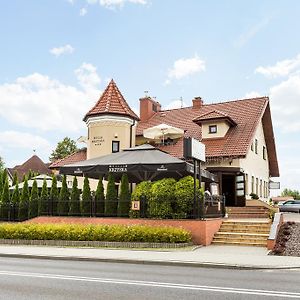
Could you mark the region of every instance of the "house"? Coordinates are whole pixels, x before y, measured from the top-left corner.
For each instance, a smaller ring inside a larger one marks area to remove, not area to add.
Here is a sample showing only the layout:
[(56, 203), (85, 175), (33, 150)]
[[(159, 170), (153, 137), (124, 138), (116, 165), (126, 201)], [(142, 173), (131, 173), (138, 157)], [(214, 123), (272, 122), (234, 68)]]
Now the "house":
[[(112, 80), (92, 109), (87, 112), (83, 120), (87, 123), (88, 135), (86, 139), (87, 149), (76, 153), (56, 163), (56, 167), (72, 162), (93, 158), (119, 151), (123, 149), (142, 144), (147, 142), (176, 157), (184, 160), (184, 138), (189, 137), (195, 138), (206, 145), (206, 161), (203, 167), (218, 176), (220, 193), (226, 195), (227, 206), (244, 206), (251, 193), (257, 194), (261, 199), (265, 200), (269, 199), (269, 177), (279, 177), (279, 172), (270, 109), (270, 102), (268, 97), (261, 97), (250, 99), (244, 99), (211, 104), (207, 104), (199, 97), (194, 98), (190, 107), (162, 111), (161, 104), (150, 97), (140, 98), (140, 118), (134, 113), (117, 87), (116, 83)], [(183, 134), (172, 139), (168, 138), (167, 143), (164, 141), (146, 138), (142, 135), (144, 130), (160, 124), (165, 124), (182, 129)], [(49, 167), (54, 169), (55, 163)]]
[(21, 165), (18, 165), (12, 168), (7, 168), (8, 178), (9, 176), (9, 181), (12, 183), (14, 175), (16, 172), (19, 182), (23, 179), (24, 175), (27, 175), (30, 171), (35, 173), (38, 174), (50, 174), (52, 173), (50, 169), (49, 170), (49, 165), (44, 163), (37, 155), (34, 155), (26, 161)]

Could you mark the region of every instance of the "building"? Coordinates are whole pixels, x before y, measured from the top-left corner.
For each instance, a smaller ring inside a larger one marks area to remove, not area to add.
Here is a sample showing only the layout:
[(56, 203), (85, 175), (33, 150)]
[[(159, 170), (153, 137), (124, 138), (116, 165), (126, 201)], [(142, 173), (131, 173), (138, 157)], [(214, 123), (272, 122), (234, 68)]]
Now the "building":
[[(271, 116), (269, 98), (263, 97), (230, 101), (214, 104), (205, 104), (200, 97), (194, 98), (190, 107), (162, 111), (160, 103), (149, 97), (140, 98), (140, 118), (132, 111), (113, 80), (112, 80), (107, 87), (93, 108), (84, 117), (88, 130), (88, 135), (86, 139), (87, 148), (86, 152), (76, 153), (65, 159), (50, 165), (57, 168), (70, 162), (76, 162), (77, 156), (82, 160), (104, 155), (148, 142), (176, 157), (183, 159), (184, 147), (184, 138), (191, 137), (203, 142), (206, 147), (206, 161), (204, 167), (209, 171), (217, 175), (219, 183), (220, 193), (226, 195), (227, 206), (244, 206), (251, 193), (257, 194), (261, 199), (265, 200), (269, 199), (269, 177), (279, 177), (279, 172)], [(166, 124), (184, 130), (182, 136), (165, 140), (150, 140), (142, 135), (144, 130), (160, 124)]]

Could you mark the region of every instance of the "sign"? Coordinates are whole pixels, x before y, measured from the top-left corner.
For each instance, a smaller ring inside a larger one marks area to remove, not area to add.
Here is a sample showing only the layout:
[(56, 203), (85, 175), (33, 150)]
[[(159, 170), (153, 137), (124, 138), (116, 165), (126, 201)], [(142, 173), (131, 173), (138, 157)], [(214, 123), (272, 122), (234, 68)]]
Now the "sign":
[(127, 172), (127, 165), (109, 165), (108, 170), (108, 172), (116, 173), (120, 173)]
[(211, 195), (215, 196), (219, 196), (219, 185), (216, 183), (211, 183), (210, 185), (210, 189)]
[(276, 182), (270, 181), (269, 184), (269, 189), (280, 189), (280, 182)]
[(132, 201), (132, 205), (131, 209), (137, 211), (141, 210), (140, 209), (140, 201)]
[(78, 167), (75, 171), (74, 169), (74, 174), (82, 174), (83, 173), (82, 170), (81, 171)]
[(94, 144), (96, 146), (101, 146), (104, 141), (104, 138), (101, 136), (95, 136), (92, 138), (92, 142), (91, 140), (92, 144)]
[(167, 171), (168, 169), (164, 166), (166, 165), (161, 165), (158, 169), (157, 167), (157, 171)]
[(203, 162), (205, 162), (205, 144), (204, 144), (197, 140), (193, 138), (185, 138), (184, 141), (184, 157), (188, 159), (194, 159), (199, 160)]

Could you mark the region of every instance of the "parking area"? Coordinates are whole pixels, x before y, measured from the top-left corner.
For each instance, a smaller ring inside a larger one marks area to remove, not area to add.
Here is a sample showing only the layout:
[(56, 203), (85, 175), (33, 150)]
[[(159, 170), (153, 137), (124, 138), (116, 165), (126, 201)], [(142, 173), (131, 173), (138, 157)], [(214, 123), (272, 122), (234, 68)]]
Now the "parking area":
[(298, 213), (293, 213), (285, 212), (284, 214), (283, 212), (284, 222), (291, 221), (293, 221), (299, 223), (300, 223), (300, 214)]

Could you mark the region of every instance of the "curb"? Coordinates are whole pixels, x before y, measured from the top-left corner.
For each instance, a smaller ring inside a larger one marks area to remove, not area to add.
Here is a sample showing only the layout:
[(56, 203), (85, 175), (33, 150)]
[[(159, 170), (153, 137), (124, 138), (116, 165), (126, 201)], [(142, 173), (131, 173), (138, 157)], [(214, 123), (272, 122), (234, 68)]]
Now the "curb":
[(180, 261), (170, 261), (148, 260), (125, 259), (121, 258), (92, 258), (88, 257), (66, 256), (50, 256), (44, 255), (22, 254), (12, 254), (0, 253), (0, 257), (32, 259), (54, 260), (77, 261), (103, 262), (114, 263), (139, 264), (144, 265), (150, 265), (173, 266), (184, 267), (207, 268), (232, 269), (243, 270), (281, 270), (296, 269), (300, 269), (300, 267), (281, 266), (277, 267), (265, 266), (238, 265), (208, 262)]

